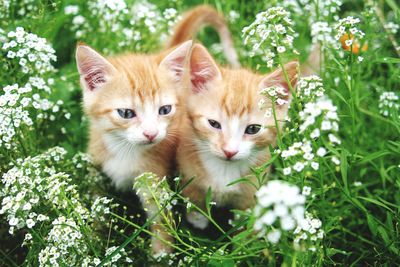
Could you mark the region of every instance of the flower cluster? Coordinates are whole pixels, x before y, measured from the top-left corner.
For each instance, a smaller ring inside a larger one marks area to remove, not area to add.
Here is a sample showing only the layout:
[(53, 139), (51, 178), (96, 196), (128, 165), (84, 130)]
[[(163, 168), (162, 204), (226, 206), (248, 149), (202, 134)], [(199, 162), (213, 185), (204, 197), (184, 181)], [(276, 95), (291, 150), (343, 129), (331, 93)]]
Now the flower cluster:
[(46, 239), (47, 246), (39, 252), (39, 262), (40, 266), (60, 266), (60, 263), (68, 263), (70, 266), (78, 264), (78, 259), (79, 255), (84, 255), (88, 253), (84, 238), (79, 228), (79, 226), (74, 219), (61, 216), (52, 221), (53, 226)]
[(385, 30), (389, 32), (394, 35), (399, 31), (400, 27), (400, 25), (393, 22), (389, 22), (384, 25)]
[(288, 51), (292, 51), (297, 52), (293, 50), (294, 31), (292, 27), (293, 23), (290, 17), (290, 13), (285, 10), (281, 7), (268, 8), (266, 11), (257, 14), (255, 21), (251, 24), (243, 29), (243, 36), (245, 36), (244, 44), (251, 44), (251, 56), (262, 54), (265, 57), (263, 58), (267, 63), (267, 67), (271, 67), (276, 63), (275, 59), (278, 55)]
[(296, 92), (299, 99), (302, 99), (308, 101), (313, 101), (320, 97), (324, 95), (325, 90), (323, 86), (322, 79), (318, 76), (314, 75), (310, 75), (312, 76), (303, 77), (298, 81), (297, 86)]
[(393, 114), (399, 114), (400, 104), (399, 100), (399, 96), (394, 92), (388, 91), (389, 92), (384, 92), (380, 95), (379, 100), (379, 110), (382, 115), (386, 117), (388, 117), (392, 115)]
[[(121, 259), (125, 259), (124, 260), (127, 264), (132, 263), (132, 260), (128, 257), (126, 252), (124, 248), (122, 248), (119, 252), (114, 255), (109, 262), (109, 264), (110, 262), (112, 267), (120, 266), (120, 262), (119, 264), (115, 264)], [(106, 250), (105, 257), (106, 255), (106, 257), (110, 255), (115, 251), (116, 251), (118, 247), (114, 246), (111, 247)]]
[(310, 24), (312, 24), (319, 20), (320, 21), (327, 21), (331, 20), (332, 17), (334, 21), (339, 19), (338, 14), (342, 5), (342, 1), (340, 0), (327, 0), (315, 2), (316, 1), (305, 0), (301, 0), (304, 2), (309, 2), (305, 5), (305, 9), (310, 13), (309, 20)]
[(111, 205), (111, 204), (113, 200), (106, 197), (100, 197), (96, 198), (92, 205), (90, 210), (91, 210), (90, 216), (93, 218), (96, 218), (98, 221), (103, 222), (106, 220), (106, 216), (105, 215), (109, 214), (111, 210), (111, 208), (115, 207), (117, 205)]
[(144, 173), (139, 176), (135, 178), (135, 181), (133, 187), (137, 193), (140, 197), (144, 205), (151, 206), (155, 204), (158, 209), (166, 206), (167, 210), (171, 210), (173, 205), (177, 203), (177, 200), (173, 198), (174, 193), (169, 187), (166, 177), (160, 178), (156, 175), (152, 173)]
[[(323, 95), (324, 89), (322, 80), (316, 75), (312, 76), (301, 78), (297, 86), (298, 98), (303, 101), (310, 101), (303, 104), (301, 111), (295, 111), (292, 123), (294, 125), (290, 132), (297, 135), (285, 148), (276, 150), (285, 163), (282, 171), (284, 175), (290, 175), (294, 172), (299, 173), (304, 171), (315, 171), (319, 170), (320, 164), (320, 159), (324, 158), (328, 153), (326, 146), (326, 142), (332, 148), (342, 143), (337, 134), (339, 127), (339, 118), (337, 112), (337, 108), (330, 99)], [(332, 156), (331, 160), (335, 165), (339, 165), (340, 161), (336, 156)], [(311, 174), (307, 172), (307, 175)]]
[(99, 30), (103, 32), (108, 31), (117, 31), (121, 29), (121, 25), (122, 24), (118, 23), (121, 17), (123, 18), (129, 12), (126, 4), (124, 0), (93, 0), (88, 2), (88, 6), (92, 16), (100, 18), (99, 21)]
[(351, 50), (352, 53), (358, 54), (360, 50), (364, 51), (368, 48), (365, 43), (361, 48), (359, 42), (364, 38), (365, 34), (364, 32), (357, 28), (358, 24), (360, 23), (360, 19), (349, 16), (340, 20), (335, 26), (336, 33), (335, 38), (336, 40), (341, 42), (344, 50), (349, 51)]
[[(83, 154), (68, 160), (66, 149), (55, 147), (37, 156), (17, 160), (14, 166), (2, 176), (0, 195), (2, 199), (2, 207), (0, 211), (8, 221), (10, 234), (14, 234), (16, 230), (23, 229), (27, 232), (25, 236), (24, 245), (29, 247), (34, 246), (40, 249), (38, 260), (40, 266), (97, 266), (100, 262), (100, 258), (92, 257), (93, 253), (92, 248), (95, 244), (87, 245), (87, 231), (91, 232), (91, 241), (98, 240), (95, 234), (96, 221), (106, 221), (105, 216), (110, 213), (110, 209), (115, 207), (111, 199), (100, 197), (85, 203), (92, 203), (90, 208), (83, 202), (77, 186), (70, 175), (64, 172), (74, 166), (80, 169), (84, 168), (89, 160)], [(111, 262), (115, 262), (119, 259), (113, 257)], [(106, 252), (107, 257), (111, 252)], [(47, 222), (53, 220), (51, 224)]]
[(326, 22), (322, 21), (317, 21), (311, 25), (311, 31), (312, 41), (314, 44), (318, 43), (322, 45), (322, 48), (325, 48), (326, 46), (331, 47), (331, 46), (337, 48), (338, 44), (338, 42), (334, 40), (333, 35), (332, 37), (333, 30), (331, 26)]
[[(312, 169), (317, 170), (319, 169), (319, 163), (316, 161), (312, 146), (310, 141), (304, 139), (303, 142), (296, 142), (285, 150), (281, 151), (281, 157), (285, 160), (296, 158), (297, 159), (296, 163), (292, 166), (287, 167), (283, 169), (283, 175), (288, 175), (292, 173), (292, 169), (297, 172), (301, 172), (306, 166), (310, 166)], [(325, 149), (321, 147), (317, 152), (317, 156), (323, 157), (326, 153)]]
[(35, 2), (35, 0), (24, 0), (16, 1), (4, 0), (0, 2), (0, 19), (10, 18), (14, 13), (15, 11), (18, 16), (34, 15), (33, 16), (37, 15), (38, 11), (39, 11), (39, 7), (38, 3)]
[[(273, 86), (265, 88), (264, 88), (260, 90), (260, 94), (265, 97), (269, 99), (278, 105), (283, 105), (288, 103), (288, 100), (287, 100), (289, 93), (286, 89), (280, 86)], [(258, 104), (260, 109), (266, 108), (265, 107), (265, 103), (266, 105), (265, 99), (262, 99)], [(266, 117), (268, 117), (269, 112), (268, 111)]]
[(25, 227), (30, 228), (43, 221), (49, 218), (41, 213), (40, 207), (46, 203), (51, 207), (60, 208), (65, 206), (65, 199), (60, 199), (58, 195), (61, 191), (72, 198), (76, 197), (76, 188), (68, 186), (69, 176), (63, 173), (58, 173), (53, 167), (40, 167), (46, 162), (58, 162), (62, 160), (67, 153), (64, 149), (56, 147), (38, 156), (31, 158), (29, 157), (24, 160), (18, 160), (20, 166), (15, 166), (3, 175), (1, 182), (2, 186), (0, 193), (2, 200), (2, 206), (0, 214), (5, 214), (8, 222), (10, 226), (9, 231), (12, 235), (15, 229), (20, 229)]
[(260, 237), (267, 234), (267, 239), (272, 243), (276, 243), (279, 241), (281, 234), (281, 230), (286, 231), (295, 229), (304, 218), (304, 212), (305, 196), (301, 194), (299, 188), (282, 181), (276, 180), (268, 182), (266, 185), (261, 187), (256, 193), (257, 203), (254, 209), (254, 214), (256, 218), (254, 225), (254, 229), (259, 232)]
[(286, 1), (281, 1), (278, 3), (270, 3), (276, 5), (277, 4), (289, 11), (293, 14), (303, 14), (299, 23), (305, 22), (312, 26), (319, 21), (320, 22), (324, 22), (332, 20), (339, 20), (338, 14), (343, 1), (337, 0), (314, 1), (308, 0), (298, 0), (300, 1), (292, 0), (288, 0)]
[[(92, 33), (94, 29), (106, 37), (107, 41), (112, 42), (107, 47), (126, 48), (138, 50), (149, 50), (141, 41), (148, 38), (147, 43), (158, 45), (160, 41), (165, 39), (167, 33), (170, 33), (172, 28), (180, 17), (176, 9), (172, 8), (168, 8), (163, 11), (159, 10), (157, 6), (145, 0), (141, 1), (137, 1), (129, 8), (124, 0), (115, 0), (111, 1), (99, 0), (91, 0), (87, 2), (87, 6), (81, 7), (73, 5), (67, 6), (64, 10), (65, 14), (71, 17), (71, 29), (79, 39), (84, 38), (92, 44), (98, 43), (98, 36), (94, 40)], [(104, 52), (111, 52), (110, 48), (106, 48)], [(154, 40), (153, 42), (148, 40)]]
[[(299, 128), (301, 134), (307, 130), (311, 130), (309, 136), (313, 139), (320, 137), (320, 131), (333, 132), (337, 132), (339, 128), (338, 123), (339, 119), (337, 113), (337, 107), (333, 105), (332, 101), (326, 97), (320, 98), (315, 102), (310, 102), (306, 103), (304, 108), (299, 114), (300, 119), (302, 123)], [(333, 143), (341, 143), (334, 138), (330, 138)]]
[[(323, 239), (324, 235), (324, 232), (322, 228), (321, 230), (322, 224), (322, 222), (318, 219), (313, 217), (310, 213), (306, 212), (305, 218), (301, 221), (299, 223), (295, 230), (293, 232), (296, 236), (294, 240), (294, 244), (295, 248), (299, 249), (302, 241), (309, 242), (315, 242), (315, 241)], [(315, 246), (311, 246), (308, 250), (315, 250)]]
[(46, 98), (50, 92), (50, 87), (48, 86), (46, 81), (39, 77), (30, 77), (27, 83), (23, 87), (16, 84), (5, 86), (3, 89), (4, 94), (0, 96), (0, 148), (3, 146), (8, 149), (16, 146), (18, 132), (21, 127), (30, 131), (34, 130), (33, 125), (43, 120), (48, 120), (53, 121), (60, 117), (62, 113), (67, 120), (70, 116), (69, 113), (60, 107), (64, 104), (61, 100), (54, 103)]
[(3, 66), (8, 69), (17, 67), (18, 65), (23, 73), (30, 74), (43, 74), (49, 72), (54, 71), (54, 67), (52, 65), (52, 61), (56, 61), (55, 50), (47, 43), (46, 39), (38, 37), (36, 34), (28, 33), (21, 27), (17, 27), (15, 31), (10, 31), (7, 35), (7, 41), (2, 45), (1, 49), (6, 53), (7, 63)]
[[(167, 34), (172, 34), (172, 29), (181, 18), (176, 9), (171, 7), (166, 9), (161, 12), (157, 7), (157, 6), (147, 1), (143, 0), (144, 1), (139, 1), (133, 5), (131, 12), (133, 14), (135, 14), (130, 21), (131, 26), (136, 26), (137, 32), (139, 32), (143, 35), (150, 36), (154, 35), (155, 33), (159, 34), (159, 41), (163, 41), (167, 38)], [(139, 29), (139, 25), (141, 25), (140, 32)]]

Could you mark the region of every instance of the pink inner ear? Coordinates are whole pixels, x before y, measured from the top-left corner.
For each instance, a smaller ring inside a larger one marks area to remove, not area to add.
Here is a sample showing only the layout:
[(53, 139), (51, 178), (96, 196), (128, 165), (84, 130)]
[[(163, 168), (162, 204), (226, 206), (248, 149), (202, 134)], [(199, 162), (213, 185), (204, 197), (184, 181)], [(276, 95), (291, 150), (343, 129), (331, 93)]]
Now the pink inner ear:
[(287, 94), (283, 96), (279, 96), (282, 98), (287, 99), (290, 97), (291, 93), (289, 86), (287, 83), (288, 82), (282, 82), (277, 85), (283, 88), (285, 93)]
[(203, 90), (204, 86), (207, 82), (207, 78), (202, 76), (192, 76), (191, 80), (192, 86), (192, 90), (194, 93), (198, 93)]
[(183, 75), (183, 68), (185, 57), (186, 56), (180, 56), (182, 57), (177, 57), (173, 59), (170, 63), (170, 69), (173, 74), (175, 79), (180, 81)]
[(161, 61), (159, 66), (163, 68), (169, 72), (174, 80), (178, 81), (182, 80), (183, 73), (185, 60), (189, 50), (192, 44), (192, 41), (186, 41), (177, 48), (171, 52)]
[[(290, 89), (289, 85), (286, 80), (284, 74), (280, 68), (272, 73), (267, 75), (261, 82), (260, 87), (265, 88), (273, 86), (278, 86), (282, 87), (287, 95), (283, 96), (279, 96), (282, 98), (286, 100), (290, 98), (292, 93)], [(288, 78), (291, 82), (292, 89), (293, 88), (295, 88), (297, 81), (297, 72), (298, 62), (294, 61), (293, 62), (287, 63), (285, 66), (286, 71), (288, 76)]]
[(84, 79), (86, 82), (89, 89), (89, 90), (93, 91), (98, 85), (106, 82), (105, 74), (101, 69), (91, 68), (90, 70), (90, 68), (82, 73), (85, 73), (84, 75)]
[(113, 66), (102, 56), (94, 50), (87, 46), (81, 45), (77, 47), (76, 58), (78, 68), (81, 78), (81, 80), (87, 90), (93, 91), (98, 87), (106, 82), (109, 76), (113, 74), (115, 70)]
[(205, 89), (208, 82), (219, 79), (221, 78), (221, 74), (217, 66), (207, 51), (203, 46), (196, 44), (192, 52), (190, 63), (190, 68), (192, 91), (194, 93), (198, 93)]

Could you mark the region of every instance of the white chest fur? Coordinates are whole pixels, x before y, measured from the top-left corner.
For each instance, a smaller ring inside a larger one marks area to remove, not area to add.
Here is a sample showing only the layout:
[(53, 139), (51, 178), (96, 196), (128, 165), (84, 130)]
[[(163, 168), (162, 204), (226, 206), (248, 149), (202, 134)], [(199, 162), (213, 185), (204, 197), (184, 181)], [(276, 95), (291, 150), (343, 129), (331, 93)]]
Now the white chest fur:
[(213, 194), (213, 200), (217, 202), (217, 205), (223, 205), (227, 202), (229, 197), (233, 194), (240, 193), (240, 188), (238, 184), (228, 185), (238, 179), (246, 175), (250, 172), (250, 165), (248, 161), (226, 161), (218, 159), (209, 155), (200, 155), (203, 165), (207, 172), (209, 178), (208, 184), (204, 185), (211, 187)]
[(144, 172), (143, 157), (143, 150), (138, 147), (134, 147), (126, 142), (118, 142), (117, 144), (115, 138), (111, 137), (105, 137), (104, 140), (106, 146), (109, 151), (109, 156), (103, 164), (103, 170), (112, 180), (115, 185), (118, 189), (131, 189), (133, 182), (134, 178)]

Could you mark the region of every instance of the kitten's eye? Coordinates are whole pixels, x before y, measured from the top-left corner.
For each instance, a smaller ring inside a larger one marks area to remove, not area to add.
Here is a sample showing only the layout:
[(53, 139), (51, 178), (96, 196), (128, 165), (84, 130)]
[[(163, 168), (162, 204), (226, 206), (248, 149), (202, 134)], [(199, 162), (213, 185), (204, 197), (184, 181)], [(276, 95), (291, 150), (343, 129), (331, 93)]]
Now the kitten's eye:
[(221, 129), (221, 124), (218, 122), (214, 120), (208, 120), (209, 124), (214, 128), (219, 129)]
[(130, 109), (117, 109), (118, 113), (122, 118), (126, 119), (130, 119), (136, 116), (136, 114), (134, 110)]
[(165, 106), (161, 106), (159, 109), (159, 115), (166, 115), (170, 113), (172, 109), (172, 106), (170, 105), (163, 105)]
[(257, 124), (251, 124), (250, 126), (249, 124), (245, 130), (245, 133), (251, 135), (253, 135), (259, 132), (261, 128), (261, 125)]

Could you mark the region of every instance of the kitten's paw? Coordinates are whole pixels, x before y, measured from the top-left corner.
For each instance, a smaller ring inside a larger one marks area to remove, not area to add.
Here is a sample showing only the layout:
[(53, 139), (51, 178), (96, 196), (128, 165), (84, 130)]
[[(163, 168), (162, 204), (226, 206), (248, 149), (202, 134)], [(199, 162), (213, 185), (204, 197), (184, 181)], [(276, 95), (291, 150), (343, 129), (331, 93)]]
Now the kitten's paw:
[(154, 237), (152, 237), (151, 241), (152, 247), (153, 257), (158, 258), (158, 257), (162, 257), (173, 252), (172, 247), (169, 245), (163, 242), (159, 239)]
[(187, 220), (196, 228), (203, 230), (208, 226), (209, 222), (209, 221), (205, 216), (200, 213), (196, 211), (190, 211), (186, 216)]

